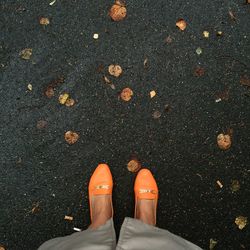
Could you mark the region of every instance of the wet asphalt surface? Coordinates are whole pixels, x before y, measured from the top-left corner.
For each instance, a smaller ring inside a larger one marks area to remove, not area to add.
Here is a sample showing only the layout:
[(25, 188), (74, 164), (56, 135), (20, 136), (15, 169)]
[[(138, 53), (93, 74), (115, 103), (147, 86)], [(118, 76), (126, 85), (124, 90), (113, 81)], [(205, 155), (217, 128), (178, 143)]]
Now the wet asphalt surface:
[[(0, 50), (1, 54), (0, 109), (1, 118), (0, 131), (0, 244), (11, 250), (33, 250), (50, 238), (71, 234), (74, 227), (85, 229), (89, 223), (87, 188), (88, 180), (99, 162), (109, 163), (115, 182), (114, 196), (115, 219), (117, 233), (125, 216), (134, 216), (133, 185), (135, 174), (129, 172), (126, 166), (131, 157), (136, 155), (143, 165), (151, 169), (158, 183), (160, 192), (158, 215), (158, 226), (164, 228), (189, 240), (205, 249), (209, 249), (209, 242), (211, 238), (218, 242), (215, 249), (250, 249), (250, 227), (239, 230), (233, 221), (240, 215), (250, 218), (250, 128), (250, 93), (248, 88), (240, 84), (241, 76), (249, 76), (250, 51), (249, 32), (249, 6), (242, 1), (163, 1), (127, 1), (127, 18), (119, 23), (111, 21), (107, 13), (113, 1), (58, 0), (50, 7), (49, 1), (11, 0), (1, 0), (1, 18)], [(230, 128), (233, 132), (231, 148), (224, 152), (217, 147), (216, 138), (219, 133), (226, 133)], [(58, 104), (58, 96), (66, 91), (77, 102), (72, 108)], [(49, 99), (43, 94), (49, 83), (61, 77), (65, 80), (55, 87), (55, 96)], [(107, 66), (117, 62), (123, 69), (123, 74), (118, 79), (108, 75)], [(118, 98), (120, 90), (128, 86), (135, 92), (132, 100), (126, 103)], [(64, 133), (69, 130), (76, 131), (80, 137), (74, 145), (68, 145), (64, 139)], [(31, 60), (22, 60), (18, 54), (25, 48), (33, 48)], [(174, 25), (179, 18), (184, 18), (188, 24), (186, 30), (182, 32)], [(230, 188), (232, 180), (239, 180), (240, 190), (233, 193)], [(50, 25), (43, 27), (39, 24), (39, 17), (50, 17)], [(206, 70), (203, 76), (195, 76), (194, 71), (198, 66)], [(110, 88), (103, 80), (104, 74), (113, 82), (115, 89)], [(47, 121), (44, 128), (36, 128), (39, 120)], [(162, 114), (157, 120), (151, 116), (156, 110)], [(63, 220), (65, 215), (74, 216), (73, 222)], [(150, 90), (155, 90), (157, 94), (152, 100), (149, 96)], [(206, 30), (211, 33), (206, 40), (201, 33)], [(202, 48), (202, 55), (195, 54), (198, 47)], [(99, 33), (99, 39), (93, 40), (93, 33)], [(221, 189), (216, 183), (217, 179), (224, 185)], [(232, 20), (229, 11), (234, 13), (236, 20)], [(32, 91), (27, 90), (28, 83), (32, 84)], [(224, 93), (222, 101), (214, 101)], [(32, 213), (35, 203), (39, 207)], [(215, 35), (222, 30), (223, 36)], [(147, 64), (144, 68), (144, 61), (147, 57)]]

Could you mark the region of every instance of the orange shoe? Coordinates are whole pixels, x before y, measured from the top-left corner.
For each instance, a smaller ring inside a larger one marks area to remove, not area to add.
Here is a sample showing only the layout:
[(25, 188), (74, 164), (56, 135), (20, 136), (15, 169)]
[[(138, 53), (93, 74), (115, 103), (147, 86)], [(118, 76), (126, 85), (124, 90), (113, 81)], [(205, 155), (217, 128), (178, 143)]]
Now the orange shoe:
[(106, 164), (99, 164), (92, 175), (89, 184), (89, 189), (88, 187), (89, 193), (89, 197), (90, 213), (90, 217), (92, 222), (92, 201), (94, 196), (99, 195), (111, 195), (111, 199), (112, 215), (113, 218), (113, 211), (112, 196), (113, 184), (112, 175), (108, 165)]
[(158, 199), (158, 189), (157, 184), (150, 170), (146, 169), (141, 169), (137, 175), (134, 186), (135, 198), (135, 215), (134, 217), (136, 218), (137, 211), (136, 210), (138, 201), (143, 199), (148, 200), (152, 200), (154, 201), (155, 211), (155, 225), (156, 223), (156, 215)]

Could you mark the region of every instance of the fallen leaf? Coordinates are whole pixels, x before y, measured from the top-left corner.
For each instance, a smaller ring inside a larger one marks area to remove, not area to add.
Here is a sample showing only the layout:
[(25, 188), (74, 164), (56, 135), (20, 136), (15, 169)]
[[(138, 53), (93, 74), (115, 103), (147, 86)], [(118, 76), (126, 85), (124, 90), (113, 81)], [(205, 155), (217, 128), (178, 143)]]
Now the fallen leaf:
[(40, 24), (46, 26), (50, 24), (49, 18), (43, 17), (41, 17), (39, 21)]
[(37, 202), (33, 204), (33, 209), (32, 207), (31, 213), (33, 213), (33, 214), (38, 212), (40, 210), (39, 206), (39, 202)]
[(51, 6), (52, 6), (56, 1), (57, 0), (54, 0), (48, 4)]
[(122, 74), (122, 70), (121, 66), (117, 65), (112, 65), (114, 64), (110, 65), (109, 64), (108, 70), (110, 75), (117, 77), (118, 77)]
[(222, 134), (222, 133), (218, 135), (217, 138), (217, 143), (220, 149), (225, 150), (229, 149), (231, 146), (231, 139), (230, 135), (226, 134)]
[(218, 180), (216, 182), (219, 187), (222, 188), (223, 188), (223, 184)]
[(49, 85), (45, 91), (45, 95), (49, 98), (52, 98), (54, 95), (54, 88), (50, 86)]
[(108, 78), (109, 77), (104, 76), (104, 81), (108, 84), (112, 83), (111, 82)]
[(36, 125), (37, 129), (42, 129), (46, 127), (47, 127), (48, 122), (44, 120), (38, 120)]
[(54, 88), (55, 87), (56, 87), (64, 82), (65, 78), (61, 76), (57, 78), (52, 80), (52, 82), (51, 80), (48, 86), (50, 86)]
[(205, 38), (209, 38), (210, 33), (207, 31), (203, 31), (203, 35)]
[(242, 230), (247, 224), (247, 217), (242, 216), (238, 216), (235, 220), (235, 224), (237, 225), (240, 230)]
[(22, 50), (19, 54), (21, 58), (25, 60), (29, 60), (31, 58), (32, 54), (32, 49), (30, 48), (26, 48)]
[(129, 161), (127, 165), (128, 170), (131, 172), (133, 172), (133, 173), (138, 171), (141, 167), (141, 163), (136, 159), (133, 159)]
[(145, 58), (143, 63), (144, 67), (144, 68), (148, 68), (148, 58)]
[(161, 112), (157, 110), (153, 112), (152, 117), (155, 119), (159, 119), (161, 116)]
[(76, 143), (79, 138), (79, 135), (75, 132), (71, 131), (67, 131), (65, 134), (65, 139), (68, 144), (72, 144)]
[(71, 216), (69, 216), (65, 215), (64, 219), (69, 221), (73, 221), (73, 217)]
[(194, 71), (194, 76), (199, 77), (204, 75), (205, 71), (205, 69), (199, 66), (198, 65)]
[(238, 180), (232, 180), (231, 187), (230, 187), (232, 192), (237, 192), (240, 188), (240, 184)]
[(221, 36), (223, 35), (223, 32), (221, 31), (219, 31), (215, 34), (220, 37)]
[(4, 246), (2, 245), (0, 245), (0, 250), (6, 250)]
[(229, 98), (229, 90), (227, 87), (225, 90), (216, 94), (216, 101), (218, 99), (222, 100), (226, 100), (226, 102)]
[(211, 238), (209, 244), (209, 249), (212, 250), (213, 250), (217, 243), (217, 241)]
[(130, 101), (133, 95), (133, 91), (131, 89), (127, 87), (128, 88), (124, 88), (121, 93), (120, 96), (122, 100), (127, 102)]
[(184, 19), (180, 19), (176, 22), (176, 26), (182, 31), (184, 31), (186, 29), (187, 25), (186, 21)]
[(172, 39), (173, 40), (170, 35), (165, 39), (165, 42), (169, 44), (172, 43)]
[(111, 8), (109, 12), (109, 16), (110, 16), (112, 20), (116, 21), (120, 21), (124, 19), (126, 17), (127, 11), (125, 6), (120, 4), (121, 3), (117, 1)]
[(202, 50), (199, 46), (196, 50), (196, 54), (198, 55), (202, 54)]
[(152, 98), (156, 96), (156, 92), (153, 90), (151, 91), (150, 92), (150, 98)]
[(230, 10), (229, 13), (230, 18), (234, 21), (236, 20), (236, 17), (234, 13)]
[(61, 94), (59, 97), (59, 103), (63, 105), (64, 105), (69, 97), (69, 94), (67, 93), (63, 93), (65, 94)]
[(74, 105), (75, 103), (74, 99), (70, 98), (68, 98), (65, 103), (66, 106), (69, 107)]
[(242, 76), (241, 76), (240, 80), (240, 84), (244, 86), (250, 87), (250, 78), (246, 75)]
[(96, 41), (99, 37), (99, 34), (95, 33), (93, 36), (93, 37)]
[(28, 90), (31, 91), (32, 91), (32, 87), (33, 89), (32, 84), (29, 83), (27, 86)]

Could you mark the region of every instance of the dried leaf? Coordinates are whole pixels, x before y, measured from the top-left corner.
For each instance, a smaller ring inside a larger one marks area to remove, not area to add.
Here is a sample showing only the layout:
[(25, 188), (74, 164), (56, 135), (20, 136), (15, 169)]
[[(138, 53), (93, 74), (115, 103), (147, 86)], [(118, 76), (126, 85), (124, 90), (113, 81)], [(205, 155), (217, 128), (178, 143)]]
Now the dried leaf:
[(51, 6), (52, 6), (56, 1), (57, 0), (54, 0), (48, 4)]
[(47, 127), (48, 122), (44, 120), (38, 120), (36, 125), (37, 129), (42, 129), (46, 127)]
[(50, 24), (49, 18), (43, 17), (41, 17), (39, 21), (40, 24), (46, 26)]
[(182, 31), (184, 31), (186, 29), (187, 25), (186, 21), (184, 19), (180, 19), (176, 22), (176, 26)]
[(219, 31), (215, 34), (219, 37), (223, 35), (223, 32), (221, 31)]
[(32, 54), (32, 49), (30, 48), (26, 48), (22, 50), (19, 54), (21, 58), (25, 60), (29, 60), (31, 58)]
[(58, 99), (60, 104), (64, 105), (69, 97), (69, 94), (67, 93), (63, 93), (65, 94), (61, 94), (59, 97), (59, 99)]
[(250, 87), (250, 78), (246, 75), (242, 76), (241, 76), (240, 80), (240, 84), (245, 86)]
[(172, 39), (173, 40), (170, 35), (165, 39), (165, 42), (169, 44), (172, 43)]
[(99, 37), (99, 34), (97, 33), (96, 32), (93, 36), (93, 37), (96, 41)]
[(145, 58), (143, 64), (145, 69), (146, 68), (148, 67), (148, 58)]
[(120, 96), (122, 100), (127, 102), (130, 101), (133, 95), (133, 91), (131, 89), (127, 87), (128, 88), (124, 88), (121, 93)]
[(213, 250), (217, 243), (217, 241), (211, 238), (209, 244), (209, 249), (212, 250)]
[(31, 211), (33, 214), (38, 212), (40, 210), (39, 205), (40, 202), (37, 202), (33, 204), (33, 207)]
[(231, 184), (231, 188), (232, 192), (237, 192), (240, 188), (240, 184), (238, 180), (233, 180)]
[(118, 77), (122, 74), (122, 70), (121, 66), (117, 65), (112, 65), (114, 64), (110, 65), (109, 64), (108, 70), (110, 75), (117, 77)]
[(72, 144), (76, 143), (79, 138), (79, 135), (75, 132), (71, 131), (67, 131), (65, 134), (65, 139), (67, 143), (71, 145)]
[(195, 70), (194, 71), (194, 76), (199, 77), (204, 75), (205, 71), (205, 69), (201, 67), (197, 66)]
[(73, 221), (73, 217), (71, 216), (69, 216), (65, 215), (64, 219), (69, 221)]
[(49, 98), (52, 98), (54, 95), (54, 91), (53, 87), (50, 86), (49, 85), (45, 91), (45, 95)]
[(231, 136), (227, 134), (222, 134), (222, 133), (218, 135), (217, 138), (217, 143), (220, 149), (225, 150), (229, 149), (231, 146)]
[(220, 99), (220, 101), (223, 100), (227, 101), (229, 98), (229, 90), (227, 87), (225, 90), (216, 94), (216, 100)]
[(242, 230), (247, 224), (247, 217), (242, 216), (238, 216), (235, 220), (235, 224), (237, 225), (240, 230)]
[(150, 98), (152, 98), (156, 96), (156, 92), (153, 90), (151, 91), (150, 92)]
[(210, 33), (207, 31), (203, 31), (203, 35), (205, 38), (209, 38)]
[(74, 99), (70, 98), (68, 98), (65, 103), (66, 106), (69, 107), (74, 105), (75, 103)]
[(216, 182), (219, 187), (222, 188), (223, 188), (223, 183), (222, 185), (221, 181), (217, 180)]
[(161, 116), (161, 112), (157, 110), (153, 112), (152, 117), (155, 119), (159, 119)]
[(109, 14), (112, 20), (116, 21), (120, 21), (124, 19), (126, 17), (127, 11), (125, 6), (115, 3), (111, 8), (109, 12)]
[(129, 161), (127, 165), (128, 170), (131, 172), (133, 172), (133, 173), (138, 171), (141, 167), (141, 163), (136, 159), (133, 159)]
[(4, 246), (2, 245), (0, 245), (0, 250), (6, 250)]
[(236, 17), (234, 13), (230, 10), (229, 13), (230, 18), (234, 21), (236, 20)]
[(27, 89), (30, 91), (32, 91), (32, 87), (33, 89), (32, 84), (29, 83), (27, 86)]
[(108, 84), (112, 83), (111, 82), (108, 78), (109, 77), (104, 76), (104, 81)]
[(196, 50), (196, 54), (198, 55), (202, 54), (202, 50), (199, 46)]

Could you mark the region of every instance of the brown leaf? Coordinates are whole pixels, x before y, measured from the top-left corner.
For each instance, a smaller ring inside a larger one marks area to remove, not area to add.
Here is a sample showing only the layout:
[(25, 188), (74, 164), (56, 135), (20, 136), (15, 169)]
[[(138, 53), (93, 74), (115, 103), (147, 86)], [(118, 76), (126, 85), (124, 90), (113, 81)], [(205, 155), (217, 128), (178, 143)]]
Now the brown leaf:
[(36, 129), (42, 129), (46, 127), (47, 127), (48, 122), (44, 120), (38, 120), (37, 123), (36, 127), (38, 128)]
[(49, 85), (45, 91), (45, 95), (49, 98), (52, 98), (54, 95), (54, 91), (53, 87), (50, 86)]
[(240, 230), (242, 230), (247, 224), (247, 217), (242, 216), (238, 216), (235, 220), (235, 224), (237, 225)]
[(65, 139), (68, 144), (72, 144), (76, 143), (79, 138), (79, 135), (75, 132), (71, 131), (67, 131), (65, 134)]
[(34, 213), (32, 214), (39, 212), (40, 208), (39, 207), (39, 202), (37, 202), (33, 204), (33, 209), (32, 207), (31, 213)]
[(0, 250), (6, 250), (4, 246), (2, 245), (0, 245)]
[(119, 4), (115, 3), (111, 8), (109, 12), (110, 17), (115, 21), (119, 21), (123, 20), (126, 16), (127, 12), (126, 7)]
[(136, 159), (133, 159), (129, 161), (127, 165), (128, 170), (131, 172), (133, 172), (133, 173), (138, 171), (141, 167), (141, 163)]
[(111, 64), (113, 65), (109, 65), (108, 70), (110, 75), (117, 77), (119, 77), (122, 73), (122, 69), (119, 65), (115, 65)]
[(161, 112), (157, 110), (153, 112), (152, 117), (155, 119), (159, 119), (161, 116)]
[(236, 17), (234, 13), (230, 10), (229, 13), (230, 18), (234, 21), (236, 20)]
[(198, 65), (194, 71), (194, 76), (199, 77), (204, 75), (205, 71), (205, 69), (199, 66)]
[(45, 17), (41, 17), (39, 21), (40, 24), (45, 26), (50, 24), (50, 23), (49, 19)]
[(219, 99), (227, 101), (229, 98), (229, 90), (227, 87), (225, 90), (216, 94), (216, 99)]
[(74, 105), (75, 103), (74, 99), (70, 98), (68, 98), (65, 103), (66, 106), (69, 107)]
[(165, 42), (169, 44), (172, 43), (172, 39), (173, 40), (170, 35), (165, 39)]
[(19, 54), (21, 58), (25, 60), (29, 60), (31, 58), (32, 54), (32, 49), (30, 48), (26, 48), (22, 50)]
[(184, 19), (180, 19), (176, 22), (176, 26), (182, 31), (184, 31), (186, 29), (187, 25), (186, 21)]
[(127, 102), (130, 101), (133, 95), (133, 91), (131, 89), (127, 87), (128, 88), (124, 88), (121, 93), (120, 96), (122, 100)]
[(250, 78), (246, 75), (242, 76), (241, 76), (240, 80), (240, 84), (245, 86), (250, 87)]
[(229, 149), (231, 146), (231, 139), (230, 135), (226, 134), (222, 134), (222, 133), (218, 135), (217, 138), (217, 143), (220, 149), (225, 150)]

